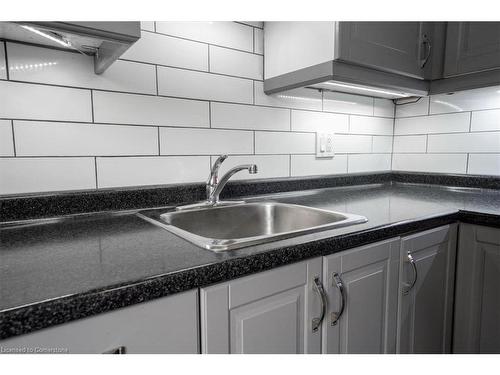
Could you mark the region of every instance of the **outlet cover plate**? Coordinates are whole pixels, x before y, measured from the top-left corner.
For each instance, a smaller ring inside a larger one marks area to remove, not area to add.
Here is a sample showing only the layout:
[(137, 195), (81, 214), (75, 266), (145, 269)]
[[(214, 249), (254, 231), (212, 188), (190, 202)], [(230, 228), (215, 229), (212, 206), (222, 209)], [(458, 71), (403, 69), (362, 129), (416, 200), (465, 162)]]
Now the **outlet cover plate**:
[(334, 133), (316, 133), (316, 158), (334, 158)]

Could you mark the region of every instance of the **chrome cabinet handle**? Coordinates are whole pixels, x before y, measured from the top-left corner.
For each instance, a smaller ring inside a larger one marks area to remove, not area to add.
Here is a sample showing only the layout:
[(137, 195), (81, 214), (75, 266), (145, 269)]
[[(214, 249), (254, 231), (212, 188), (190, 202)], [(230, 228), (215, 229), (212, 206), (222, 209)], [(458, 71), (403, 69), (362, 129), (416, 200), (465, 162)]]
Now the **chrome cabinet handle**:
[(413, 278), (412, 282), (407, 284), (406, 288), (403, 292), (403, 295), (408, 295), (411, 289), (413, 288), (417, 281), (418, 275), (417, 268), (414, 259), (411, 254), (410, 251), (407, 251), (407, 257), (408, 261), (412, 267), (413, 273)]
[(326, 313), (327, 303), (327, 299), (326, 294), (324, 290), (324, 288), (319, 278), (320, 277), (315, 277), (314, 280), (314, 289), (320, 298), (321, 302), (321, 313), (320, 317), (314, 318), (312, 320), (312, 331), (314, 332), (318, 331), (319, 328), (323, 320)]
[(344, 285), (338, 273), (334, 273), (333, 276), (333, 285), (337, 287), (339, 289), (341, 296), (341, 304), (340, 308), (338, 312), (332, 312), (331, 315), (331, 325), (334, 326), (337, 324), (340, 318), (344, 311), (347, 297)]
[(126, 352), (126, 347), (124, 346), (120, 346), (106, 351), (101, 354), (125, 354)]
[(426, 47), (426, 53), (425, 57), (421, 60), (420, 64), (420, 68), (423, 69), (426, 65), (431, 55), (432, 48), (432, 44), (427, 35), (428, 34), (424, 34), (422, 38), (422, 42)]

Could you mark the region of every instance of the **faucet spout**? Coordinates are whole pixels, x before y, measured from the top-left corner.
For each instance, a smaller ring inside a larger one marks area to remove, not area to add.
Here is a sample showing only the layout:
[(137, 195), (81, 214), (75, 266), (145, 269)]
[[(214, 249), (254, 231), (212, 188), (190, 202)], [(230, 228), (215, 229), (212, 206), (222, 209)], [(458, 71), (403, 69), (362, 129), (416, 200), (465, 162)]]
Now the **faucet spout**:
[(243, 170), (248, 170), (249, 174), (254, 174), (258, 173), (258, 169), (257, 165), (253, 164), (243, 165), (237, 166), (229, 170), (220, 180), (216, 185), (214, 189), (208, 198), (208, 201), (212, 204), (217, 204), (219, 201), (219, 196), (221, 192), (231, 177), (235, 174)]

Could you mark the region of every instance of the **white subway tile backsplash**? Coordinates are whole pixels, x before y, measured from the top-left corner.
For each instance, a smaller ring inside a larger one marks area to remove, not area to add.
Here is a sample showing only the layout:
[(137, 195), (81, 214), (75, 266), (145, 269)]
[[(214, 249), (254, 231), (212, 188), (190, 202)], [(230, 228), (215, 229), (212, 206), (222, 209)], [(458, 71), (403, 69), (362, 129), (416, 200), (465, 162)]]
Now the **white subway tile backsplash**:
[(210, 158), (209, 156), (196, 156), (164, 157), (159, 156), (155, 157), (101, 157), (97, 158), (97, 176), (99, 188), (107, 188), (127, 186), (155, 185), (164, 184), (199, 182), (204, 181), (208, 175)]
[(374, 98), (370, 97), (349, 94), (334, 92), (324, 92), (323, 110), (329, 112), (336, 112), (371, 116), (374, 112)]
[(349, 121), (348, 115), (320, 112), (292, 110), (291, 115), (291, 121), (292, 131), (316, 132), (348, 133)]
[(315, 153), (315, 134), (311, 133), (272, 132), (269, 131), (263, 132), (256, 131), (255, 134), (255, 154), (300, 154)]
[(253, 154), (253, 132), (249, 131), (209, 129), (193, 129), (171, 128), (160, 128), (160, 150), (161, 155), (203, 155), (226, 154)]
[(221, 74), (224, 74), (259, 80), (263, 80), (263, 57), (255, 54), (214, 46), (210, 46), (210, 72)]
[(421, 97), (415, 102), (409, 102), (405, 103), (404, 101), (400, 102), (396, 105), (396, 109), (395, 116), (397, 118), (409, 117), (418, 116), (424, 116), (428, 115), (429, 111), (429, 97)]
[(0, 81), (0, 117), (7, 118), (68, 121), (77, 121), (88, 122), (92, 121), (91, 96), (89, 90), (66, 88), (32, 84), (20, 83), (5, 81)]
[(478, 110), (493, 109), (500, 109), (500, 86), (494, 86), (485, 88), (463, 91), (456, 92), (451, 95), (446, 94), (434, 95), (430, 98), (430, 114)]
[(259, 29), (254, 29), (254, 53), (262, 54), (263, 56), (264, 52), (264, 34), (263, 30)]
[(385, 135), (393, 135), (393, 128), (394, 120), (387, 118), (372, 117), (362, 116), (350, 116), (349, 133), (360, 134)]
[(392, 170), (424, 172), (447, 173), (454, 173), (465, 174), (467, 165), (467, 154), (393, 154)]
[(375, 171), (387, 171), (391, 170), (391, 154), (357, 154), (355, 155), (348, 155), (348, 173), (374, 172)]
[(84, 158), (0, 158), (0, 194), (17, 194), (37, 192), (92, 189), (96, 188), (96, 184), (94, 162), (94, 158), (88, 157)]
[(221, 101), (225, 101), (251, 104), (253, 101), (253, 81), (245, 79), (220, 75), (173, 68), (161, 67), (157, 68), (158, 74), (158, 89), (160, 95), (198, 99)]
[(372, 153), (372, 136), (360, 135), (349, 135), (337, 134), (334, 138), (333, 144), (335, 153)]
[(217, 103), (213, 102), (211, 105), (211, 126), (214, 128), (230, 128), (239, 129), (262, 130), (277, 130), (286, 131), (290, 129), (290, 110), (280, 108), (262, 107), (250, 105), (231, 104), (225, 103)]
[(427, 145), (427, 135), (417, 135), (413, 136), (394, 136), (394, 153), (425, 153)]
[(393, 137), (391, 136), (374, 136), (373, 138), (372, 151), (374, 153), (390, 153), (392, 152), (393, 144)]
[(268, 95), (264, 93), (264, 87), (263, 82), (254, 81), (255, 91), (255, 104), (279, 107), (315, 110), (321, 111), (322, 107), (322, 102), (321, 93), (316, 90), (305, 89), (305, 88), (291, 90), (280, 93)]
[(470, 113), (456, 113), (450, 114), (428, 116), (405, 118), (395, 119), (394, 134), (397, 135), (423, 134), (442, 133), (465, 132), (469, 131), (470, 119)]
[(155, 28), (154, 21), (141, 21), (140, 24), (141, 30), (144, 30), (154, 32), (155, 30)]
[(388, 99), (374, 98), (374, 116), (387, 117), (394, 118), (395, 105), (394, 105), (393, 101)]
[(475, 132), (476, 131), (483, 131), (500, 130), (500, 109), (498, 110), (488, 110), (476, 112), (472, 112), (471, 131)]
[(500, 132), (483, 132), (479, 133), (444, 134), (436, 135), (428, 135), (428, 152), (433, 153), (451, 153), (455, 152), (459, 153), (463, 152), (480, 153), (486, 153), (491, 152), (500, 153)]
[(253, 28), (248, 26), (232, 22), (156, 22), (156, 32), (203, 42), (252, 52), (253, 50)]
[(4, 42), (0, 42), (0, 79), (7, 79), (7, 69), (5, 55)]
[(207, 44), (167, 36), (150, 32), (142, 32), (141, 38), (128, 49), (120, 58), (123, 59), (149, 63), (163, 65), (199, 70), (208, 71), (208, 48)]
[[(243, 156), (235, 155), (230, 157), (221, 165), (220, 172), (220, 177), (229, 170), (229, 169), (241, 164), (256, 164), (258, 168), (258, 174), (250, 174), (244, 171), (236, 174), (230, 179), (240, 180), (269, 178), (289, 177), (289, 155), (253, 155)], [(212, 164), (217, 160), (217, 156), (212, 156), (211, 160)]]
[(12, 125), (10, 120), (0, 120), (0, 156), (14, 156), (13, 134), (12, 133)]
[(9, 67), (10, 79), (13, 80), (60, 85), (78, 87), (151, 94), (156, 94), (155, 67), (151, 65), (125, 61), (117, 61), (113, 64), (102, 74), (95, 74), (93, 57), (75, 53), (70, 53), (63, 51), (14, 43), (7, 43), (9, 58)]
[(468, 169), (467, 173), (477, 175), (500, 175), (500, 154), (469, 154)]
[(104, 156), (113, 155), (158, 155), (158, 135), (157, 128), (149, 127), (91, 124), (62, 123), (27, 121), (14, 121), (15, 143), (17, 156), (91, 156), (100, 155)]
[(202, 101), (171, 98), (145, 95), (140, 95), (97, 91), (93, 91), (94, 118), (95, 122), (125, 124), (171, 126), (209, 127), (209, 103)]
[(314, 155), (291, 155), (291, 175), (294, 176), (323, 175), (347, 173), (347, 155), (336, 155), (332, 158), (318, 158)]

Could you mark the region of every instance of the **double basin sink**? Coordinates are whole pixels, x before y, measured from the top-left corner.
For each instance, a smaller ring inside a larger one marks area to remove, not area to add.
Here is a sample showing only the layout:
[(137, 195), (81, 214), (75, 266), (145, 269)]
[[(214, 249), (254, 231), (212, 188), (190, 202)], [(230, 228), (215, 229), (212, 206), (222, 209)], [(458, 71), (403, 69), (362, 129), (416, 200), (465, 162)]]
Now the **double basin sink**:
[(184, 239), (202, 248), (214, 251), (230, 250), (247, 246), (265, 243), (315, 232), (333, 229), (366, 222), (366, 217), (358, 215), (330, 211), (298, 205), (273, 202), (255, 202), (167, 212), (162, 214), (156, 219), (146, 214), (138, 214), (143, 218), (166, 229)]

